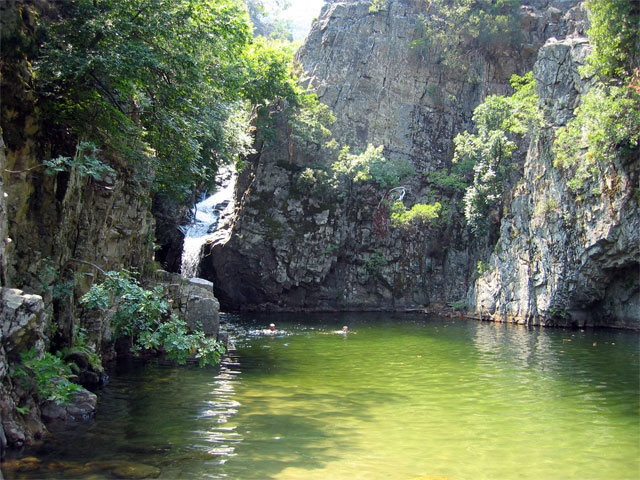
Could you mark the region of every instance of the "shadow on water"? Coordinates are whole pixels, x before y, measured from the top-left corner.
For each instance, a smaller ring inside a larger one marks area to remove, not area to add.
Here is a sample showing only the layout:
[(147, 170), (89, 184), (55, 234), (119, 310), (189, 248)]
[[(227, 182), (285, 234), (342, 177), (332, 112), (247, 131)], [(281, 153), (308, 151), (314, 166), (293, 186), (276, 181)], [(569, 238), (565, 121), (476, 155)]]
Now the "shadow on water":
[[(556, 330), (409, 315), (370, 314), (288, 315), (238, 317), (230, 331), (234, 348), (219, 368), (178, 367), (161, 363), (122, 362), (111, 372), (112, 382), (101, 392), (98, 412), (94, 421), (56, 431), (52, 440), (40, 447), (22, 452), (16, 457), (34, 455), (42, 462), (30, 471), (4, 473), (6, 478), (128, 478), (126, 472), (141, 464), (139, 474), (167, 478), (207, 478), (248, 480), (357, 478), (403, 480), (412, 476), (437, 473), (458, 479), (477, 478), (599, 478), (622, 478), (637, 465), (638, 376), (638, 336), (628, 332)], [(526, 451), (508, 448), (514, 437), (529, 445)], [(272, 335), (264, 331), (273, 321), (280, 331)], [(332, 334), (346, 324), (354, 334)], [(573, 452), (569, 466), (561, 451)]]
[[(239, 471), (244, 473), (242, 478), (268, 479), (273, 478), (284, 469), (295, 467), (305, 469), (315, 469), (320, 468), (328, 462), (338, 460), (340, 457), (328, 455), (328, 443), (336, 445), (336, 439), (334, 434), (327, 431), (326, 422), (308, 418), (304, 415), (288, 414), (251, 414), (242, 419), (248, 424), (260, 431), (260, 435), (249, 435), (236, 450), (237, 456), (243, 460)], [(233, 460), (229, 462), (229, 468), (223, 470), (233, 478), (241, 478), (234, 476)], [(249, 478), (250, 472), (254, 472), (254, 476)]]

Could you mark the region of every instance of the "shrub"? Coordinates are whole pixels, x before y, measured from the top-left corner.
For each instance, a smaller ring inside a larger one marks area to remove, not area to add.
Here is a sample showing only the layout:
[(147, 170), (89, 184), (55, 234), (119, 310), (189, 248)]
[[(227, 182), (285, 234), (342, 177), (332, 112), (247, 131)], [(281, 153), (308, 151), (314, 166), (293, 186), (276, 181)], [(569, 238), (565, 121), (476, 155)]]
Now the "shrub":
[(64, 404), (69, 403), (74, 392), (80, 389), (79, 385), (72, 383), (69, 379), (73, 377), (70, 365), (54, 355), (47, 353), (40, 355), (36, 352), (35, 347), (21, 353), (21, 363), (14, 367), (11, 377), (17, 380), (24, 389), (32, 391), (40, 401), (50, 400)]
[(441, 203), (437, 202), (432, 205), (424, 204), (416, 204), (412, 206), (410, 210), (406, 210), (402, 202), (394, 202), (391, 209), (391, 222), (394, 227), (408, 227), (410, 224), (415, 223), (429, 224), (434, 222), (439, 216), (442, 209)]
[(369, 12), (372, 13), (376, 13), (381, 10), (385, 8), (386, 4), (386, 0), (371, 0), (371, 4), (369, 7)]
[(516, 93), (509, 97), (491, 95), (475, 109), (473, 119), (478, 133), (463, 132), (454, 138), (455, 150), (453, 162), (473, 171), (473, 180), (467, 188), (464, 196), (465, 218), (472, 232), (478, 235), (485, 233), (489, 226), (489, 218), (492, 211), (500, 211), (503, 192), (508, 186), (517, 165), (513, 158), (519, 143), (536, 136), (543, 126), (542, 114), (538, 106), (538, 98), (535, 92), (535, 82), (531, 71), (522, 77), (515, 75), (511, 78), (511, 84)]
[(560, 207), (557, 201), (551, 198), (546, 197), (541, 200), (535, 205), (534, 210), (534, 216), (540, 217), (544, 217), (548, 216), (551, 212), (555, 211)]
[(557, 130), (554, 145), (554, 166), (571, 172), (571, 177), (567, 184), (574, 193), (579, 192), (587, 181), (598, 178), (602, 166), (611, 162), (616, 155), (632, 155), (640, 143), (640, 94), (627, 87), (610, 87), (600, 84), (583, 96), (581, 104), (576, 111), (576, 117), (565, 127)]
[(385, 257), (380, 251), (376, 250), (364, 264), (363, 267), (367, 279), (378, 277), (381, 273), (382, 268), (388, 265), (388, 261)]
[(73, 158), (69, 157), (59, 156), (54, 159), (46, 160), (42, 163), (47, 167), (45, 173), (52, 173), (69, 170), (76, 170), (81, 177), (90, 176), (96, 180), (100, 180), (107, 176), (115, 175), (115, 170), (111, 167), (98, 159), (99, 150), (96, 145), (90, 142), (80, 142), (76, 147), (76, 152)]
[(489, 263), (481, 261), (478, 261), (477, 264), (476, 269), (476, 273), (480, 276), (484, 275), (485, 273), (493, 271), (494, 269)]
[(298, 100), (299, 104), (289, 119), (289, 125), (291, 129), (291, 138), (307, 152), (311, 153), (323, 146), (333, 147), (334, 142), (331, 143), (332, 133), (329, 127), (336, 121), (336, 117), (328, 106), (319, 102), (316, 94), (305, 94), (299, 96)]
[(372, 181), (385, 191), (398, 186), (404, 180), (415, 174), (415, 167), (407, 160), (389, 160), (384, 157), (382, 145), (375, 147), (369, 144), (364, 152), (357, 154), (352, 154), (349, 147), (343, 147), (339, 155), (339, 160), (332, 165), (335, 186), (340, 186), (345, 183), (367, 181)]
[(213, 338), (206, 338), (202, 330), (190, 331), (186, 322), (169, 313), (169, 304), (163, 295), (162, 288), (146, 289), (142, 287), (129, 271), (116, 272), (112, 271), (106, 274), (107, 278), (104, 282), (92, 285), (91, 289), (79, 300), (88, 307), (112, 313), (111, 322), (117, 336), (129, 336), (132, 340), (131, 350), (136, 353), (142, 350), (162, 350), (171, 358), (181, 364), (185, 363), (188, 356), (194, 354), (201, 366), (217, 363), (224, 349)]

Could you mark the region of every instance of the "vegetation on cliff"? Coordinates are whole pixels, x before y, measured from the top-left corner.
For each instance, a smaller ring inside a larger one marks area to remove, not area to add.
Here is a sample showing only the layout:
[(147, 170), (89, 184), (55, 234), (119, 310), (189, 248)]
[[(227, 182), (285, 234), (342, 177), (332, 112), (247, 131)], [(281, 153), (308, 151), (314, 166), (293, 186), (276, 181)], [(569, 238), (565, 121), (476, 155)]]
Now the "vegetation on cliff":
[(516, 92), (510, 96), (491, 95), (475, 109), (473, 117), (476, 133), (466, 131), (454, 137), (455, 151), (453, 162), (461, 165), (462, 169), (468, 172), (470, 183), (465, 190), (464, 201), (464, 216), (472, 231), (477, 234), (483, 234), (487, 232), (491, 219), (499, 219), (504, 191), (514, 184), (519, 177), (520, 165), (523, 155), (513, 157), (520, 146), (526, 146), (531, 138), (535, 137), (542, 125), (542, 116), (538, 104), (533, 76), (530, 72), (523, 77), (514, 75), (511, 80), (511, 85)]
[(443, 65), (451, 70), (471, 75), (477, 80), (480, 73), (476, 68), (474, 57), (489, 45), (499, 45), (503, 48), (510, 48), (518, 45), (522, 37), (520, 22), (520, 0), (432, 0), (427, 3), (426, 10), (417, 26), (415, 37), (410, 46), (412, 54), (421, 58), (427, 58), (435, 55)]
[(582, 74), (595, 77), (594, 86), (582, 99), (581, 105), (577, 109), (575, 119), (557, 132), (554, 146), (555, 166), (572, 172), (568, 186), (576, 195), (595, 192), (583, 192), (585, 185), (589, 180), (598, 178), (615, 156), (631, 159), (637, 158), (640, 142), (640, 31), (640, 4), (623, 0), (592, 0), (587, 3), (591, 25), (589, 35), (593, 48)]
[[(579, 194), (587, 181), (598, 176), (614, 156), (636, 156), (640, 133), (640, 86), (637, 51), (640, 40), (637, 27), (640, 22), (640, 10), (625, 0), (591, 0), (588, 4), (591, 22), (589, 35), (594, 47), (581, 74), (596, 77), (594, 85), (584, 97), (575, 112), (576, 116), (567, 126), (558, 130), (554, 146), (555, 166), (570, 171), (569, 189)], [(542, 128), (546, 128), (536, 92), (535, 80), (530, 72), (522, 77), (514, 76), (510, 82), (515, 93), (510, 96), (491, 95), (475, 109), (473, 117), (474, 131), (465, 131), (455, 137), (454, 163), (458, 164), (456, 184), (466, 184), (464, 198), (464, 217), (472, 232), (480, 235), (486, 233), (491, 221), (497, 222), (501, 215), (503, 194), (514, 186), (520, 175), (519, 170), (524, 151), (516, 155), (518, 148), (526, 147)]]
[[(134, 350), (161, 351), (181, 363), (192, 355), (203, 364), (218, 362), (222, 348), (200, 328), (172, 315), (163, 289), (147, 287), (139, 275), (130, 273), (133, 264), (141, 270), (151, 264), (153, 240), (148, 197), (170, 197), (183, 204), (213, 183), (217, 168), (253, 151), (249, 126), (252, 112), (284, 99), (297, 106), (300, 91), (291, 72), (293, 49), (289, 43), (255, 38), (245, 3), (241, 0), (62, 0), (54, 2), (17, 2), (2, 3), (2, 79), (4, 92), (16, 92), (15, 98), (3, 103), (1, 146), (19, 167), (9, 172), (13, 207), (9, 221), (17, 245), (11, 267), (17, 270), (10, 284), (44, 296), (46, 313), (37, 312), (33, 337), (25, 342), (23, 355), (14, 352), (5, 365), (3, 343), (0, 347), (0, 393), (8, 392), (16, 401), (0, 409), (5, 420), (45, 400), (67, 401), (76, 389), (74, 359), (82, 358), (97, 379), (103, 373), (99, 355), (110, 352), (117, 336), (128, 337)], [(25, 221), (35, 234), (32, 243), (16, 236)], [(108, 275), (89, 289), (94, 274), (78, 266), (87, 265)], [(90, 324), (90, 341), (81, 331)], [(115, 241), (130, 246), (124, 251)], [(113, 339), (104, 334), (114, 328)]]

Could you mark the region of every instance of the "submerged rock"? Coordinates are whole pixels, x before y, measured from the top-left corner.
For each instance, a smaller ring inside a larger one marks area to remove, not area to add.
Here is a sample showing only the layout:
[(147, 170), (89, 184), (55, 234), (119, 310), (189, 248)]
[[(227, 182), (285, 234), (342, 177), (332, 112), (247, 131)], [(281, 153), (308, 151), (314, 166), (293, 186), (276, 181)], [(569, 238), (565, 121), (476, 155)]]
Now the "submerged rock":
[(3, 470), (14, 473), (17, 472), (32, 472), (38, 470), (42, 468), (42, 460), (35, 457), (30, 456), (19, 459), (13, 459), (2, 462), (1, 466)]
[(18, 472), (31, 472), (46, 471), (48, 479), (52, 474), (62, 478), (81, 478), (88, 479), (92, 478), (101, 479), (114, 477), (125, 479), (134, 479), (157, 478), (162, 471), (157, 467), (145, 464), (125, 461), (98, 461), (83, 463), (63, 462), (55, 461), (45, 465), (38, 459), (33, 458), (16, 460), (5, 463), (7, 471)]
[(112, 473), (118, 478), (127, 479), (138, 479), (155, 478), (159, 476), (161, 472), (159, 468), (150, 465), (137, 463), (124, 463), (112, 469)]

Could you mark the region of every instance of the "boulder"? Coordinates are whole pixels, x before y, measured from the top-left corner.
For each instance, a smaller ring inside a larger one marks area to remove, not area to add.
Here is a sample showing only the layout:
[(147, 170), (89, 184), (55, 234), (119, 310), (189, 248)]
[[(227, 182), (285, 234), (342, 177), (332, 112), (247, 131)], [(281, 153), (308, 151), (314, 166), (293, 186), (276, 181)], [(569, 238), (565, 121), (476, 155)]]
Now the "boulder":
[(7, 355), (14, 356), (18, 355), (21, 351), (26, 350), (34, 346), (38, 349), (43, 349), (44, 309), (44, 303), (41, 296), (26, 294), (21, 290), (10, 288), (1, 288), (0, 293), (0, 329), (2, 344)]
[(218, 300), (214, 297), (213, 290), (213, 283), (204, 279), (196, 278), (191, 278), (182, 290), (181, 305), (184, 305), (184, 319), (191, 328), (196, 328), (201, 327), (206, 336), (217, 336), (219, 329), (219, 314), (220, 306)]
[(186, 321), (191, 329), (202, 329), (206, 336), (214, 337), (218, 335), (219, 329), (219, 315), (220, 305), (213, 292), (213, 283), (205, 279), (197, 278), (185, 279), (178, 274), (160, 270), (155, 273), (155, 281), (160, 285), (164, 286), (168, 293), (173, 310), (179, 317)]
[(54, 401), (47, 401), (42, 404), (41, 409), (41, 413), (42, 419), (46, 422), (62, 421), (64, 422), (86, 420), (94, 416), (97, 402), (97, 397), (94, 393), (82, 388), (72, 396), (71, 404), (60, 404)]

